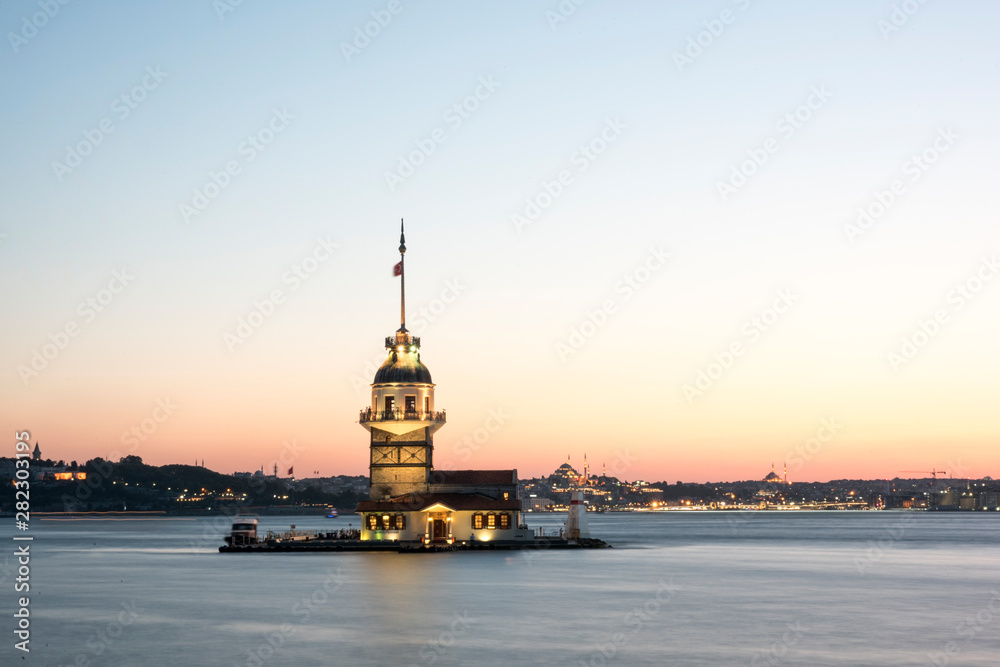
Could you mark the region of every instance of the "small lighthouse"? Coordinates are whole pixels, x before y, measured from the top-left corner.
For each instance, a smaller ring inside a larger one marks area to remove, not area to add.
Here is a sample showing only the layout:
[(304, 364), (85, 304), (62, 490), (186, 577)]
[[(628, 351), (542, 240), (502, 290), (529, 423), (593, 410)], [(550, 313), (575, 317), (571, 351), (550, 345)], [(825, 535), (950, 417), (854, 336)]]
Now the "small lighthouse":
[(589, 529), (587, 523), (586, 505), (584, 503), (582, 490), (576, 489), (571, 491), (571, 495), (569, 511), (566, 523), (566, 533), (568, 538), (572, 540), (576, 539), (589, 537)]

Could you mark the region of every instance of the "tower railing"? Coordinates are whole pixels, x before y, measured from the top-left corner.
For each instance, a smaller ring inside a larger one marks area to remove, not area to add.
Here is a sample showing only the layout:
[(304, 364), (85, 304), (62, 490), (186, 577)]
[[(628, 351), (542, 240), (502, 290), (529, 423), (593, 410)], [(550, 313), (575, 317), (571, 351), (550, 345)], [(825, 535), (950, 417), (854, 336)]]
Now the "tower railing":
[(420, 347), (420, 336), (409, 336), (409, 342), (404, 343), (399, 341), (396, 336), (385, 337), (385, 346), (388, 348), (394, 348), (400, 345)]
[(395, 421), (413, 421), (446, 422), (446, 411), (424, 411), (399, 409), (375, 411), (368, 409), (360, 410), (359, 422), (361, 423)]

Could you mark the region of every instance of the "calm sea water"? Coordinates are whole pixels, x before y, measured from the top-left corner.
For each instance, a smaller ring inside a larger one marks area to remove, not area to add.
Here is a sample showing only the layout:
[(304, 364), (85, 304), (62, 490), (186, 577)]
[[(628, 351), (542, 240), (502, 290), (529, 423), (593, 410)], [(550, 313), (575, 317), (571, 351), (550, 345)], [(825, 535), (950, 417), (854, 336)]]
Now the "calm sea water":
[[(32, 652), (25, 662), (8, 631), (0, 649), (0, 664), (69, 665), (915, 665), (1000, 665), (1000, 515), (873, 512), (674, 513), (590, 515), (592, 534), (616, 545), (614, 549), (406, 555), (394, 554), (218, 554), (225, 522), (208, 519), (108, 520), (33, 520), (31, 574)], [(347, 527), (357, 516), (333, 520), (317, 517), (265, 517), (263, 528)], [(3, 615), (14, 611), (12, 546), (0, 553)], [(532, 526), (557, 526), (564, 517), (529, 514)], [(12, 519), (1, 519), (0, 538), (12, 545)]]

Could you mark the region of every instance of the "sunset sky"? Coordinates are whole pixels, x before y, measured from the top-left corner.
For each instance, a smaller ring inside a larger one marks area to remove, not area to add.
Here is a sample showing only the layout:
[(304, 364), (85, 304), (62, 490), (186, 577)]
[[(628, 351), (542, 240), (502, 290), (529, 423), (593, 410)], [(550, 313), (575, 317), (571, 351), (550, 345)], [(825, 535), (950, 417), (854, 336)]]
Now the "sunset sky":
[(67, 4), (49, 18), (34, 1), (0, 6), (4, 34), (0, 235), (2, 419), (13, 455), (13, 430), (29, 430), (47, 458), (73, 460), (134, 454), (153, 464), (200, 462), (223, 473), (293, 465), (297, 476), (368, 473), (368, 433), (356, 423), (388, 336), (399, 326), (398, 225), (407, 219), (407, 326), (417, 335), (449, 422), (435, 436), (435, 464), (442, 468), (517, 468), (521, 477), (548, 474), (569, 456), (627, 479), (703, 482), (758, 478), (787, 460), (791, 481), (910, 476), (936, 468), (961, 477), (999, 476), (1000, 208), (995, 180), (1000, 149), (1000, 4), (984, 1), (919, 4), (911, 16), (892, 1), (623, 3), (541, 3), (206, 2)]

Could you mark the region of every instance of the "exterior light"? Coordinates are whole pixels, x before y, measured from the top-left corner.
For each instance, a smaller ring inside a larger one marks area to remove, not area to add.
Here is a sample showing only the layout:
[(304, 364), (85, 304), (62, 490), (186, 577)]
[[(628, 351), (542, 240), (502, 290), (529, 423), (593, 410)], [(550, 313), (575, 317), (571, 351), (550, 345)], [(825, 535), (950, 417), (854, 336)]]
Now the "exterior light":
[(400, 345), (399, 347), (398, 345), (397, 351), (401, 353), (404, 351), (404, 346)]

